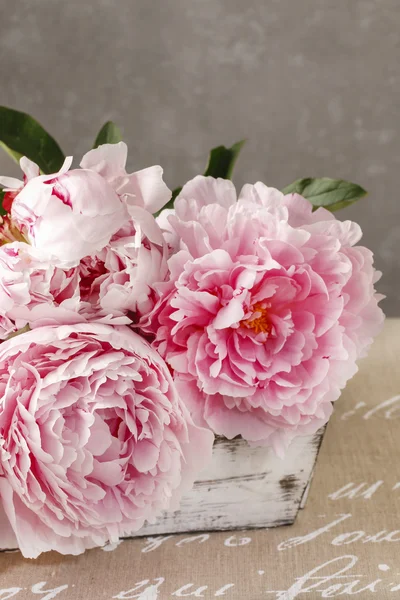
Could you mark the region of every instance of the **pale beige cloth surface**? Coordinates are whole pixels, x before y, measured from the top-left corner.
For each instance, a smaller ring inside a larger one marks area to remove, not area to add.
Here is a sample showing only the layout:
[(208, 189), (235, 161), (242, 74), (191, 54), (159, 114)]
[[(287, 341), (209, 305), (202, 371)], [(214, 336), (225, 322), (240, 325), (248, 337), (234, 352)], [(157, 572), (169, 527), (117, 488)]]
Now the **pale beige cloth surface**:
[(58, 598), (62, 600), (96, 599), (101, 600), (140, 598), (144, 600), (161, 600), (180, 597), (237, 600), (315, 598), (352, 597), (382, 600), (400, 598), (400, 320), (388, 320), (384, 331), (337, 403), (322, 446), (306, 506), (293, 526), (275, 529), (179, 536), (123, 541), (114, 551), (95, 550), (78, 557), (63, 557), (51, 552), (34, 561), (24, 560), (18, 552), (0, 554), (0, 600), (14, 598), (18, 600)]

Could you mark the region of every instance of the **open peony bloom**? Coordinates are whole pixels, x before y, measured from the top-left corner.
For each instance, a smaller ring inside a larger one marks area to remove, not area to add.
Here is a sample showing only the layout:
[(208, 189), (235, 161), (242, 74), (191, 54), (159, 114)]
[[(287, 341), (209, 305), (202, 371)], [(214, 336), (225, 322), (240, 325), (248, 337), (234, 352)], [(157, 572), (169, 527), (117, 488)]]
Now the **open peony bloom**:
[(141, 338), (126, 327), (113, 327), (95, 323), (69, 326), (39, 328), (13, 338), (0, 345), (0, 498), (5, 512), (0, 511), (1, 531), (6, 533), (8, 542), (14, 536), (25, 557), (35, 557), (48, 550), (74, 554), (133, 533), (147, 521), (153, 522), (163, 509), (176, 509), (182, 492), (190, 488), (196, 476), (210, 458), (213, 438), (211, 432), (194, 426), (187, 410), (179, 398), (167, 366), (154, 350)]
[(111, 316), (129, 315), (135, 322), (145, 313), (151, 310), (155, 302), (154, 283), (165, 279), (168, 273), (167, 258), (167, 247), (160, 229), (152, 215), (144, 209), (133, 206), (129, 208), (130, 217), (126, 224), (112, 237), (109, 243), (101, 252), (82, 260), (79, 266), (79, 288), (82, 301), (86, 301), (86, 310), (98, 315)]
[(80, 305), (78, 273), (76, 269), (62, 270), (49, 263), (47, 254), (23, 242), (12, 242), (0, 246), (0, 342), (27, 325), (31, 326), (74, 323), (85, 320), (84, 316), (77, 315)]
[(154, 306), (155, 298), (153, 284), (166, 278), (168, 272), (167, 261), (167, 248), (160, 229), (151, 214), (139, 207), (129, 207), (129, 217), (123, 227), (114, 234), (109, 242), (99, 253), (83, 258), (75, 268), (63, 268), (52, 263), (46, 251), (38, 249), (24, 242), (11, 242), (0, 246), (0, 341), (27, 325), (31, 328), (47, 325), (68, 324), (94, 320), (115, 324), (127, 324), (137, 320)]
[(185, 185), (175, 203), (175, 212), (162, 221), (167, 242), (174, 253), (169, 262), (170, 280), (157, 286), (161, 298), (156, 307), (142, 323), (144, 330), (155, 333), (155, 346), (173, 370), (178, 389), (197, 422), (208, 425), (215, 433), (231, 438), (240, 434), (252, 444), (270, 445), (281, 455), (295, 435), (310, 434), (326, 423), (345, 383), (357, 371), (356, 360), (364, 355), (373, 338), (381, 329), (383, 317), (374, 288), (379, 275), (373, 268), (372, 252), (357, 244), (362, 234), (359, 226), (349, 221), (340, 222), (325, 208), (312, 212), (312, 204), (297, 194), (286, 195), (261, 183), (245, 186), (237, 200), (233, 183), (200, 176)]
[(68, 157), (59, 172), (51, 175), (40, 175), (37, 166), (25, 157), (20, 162), (25, 175), (24, 181), (6, 177), (0, 178), (0, 184), (7, 187), (6, 206), (11, 210), (11, 226), (6, 218), (3, 237), (7, 241), (24, 239), (37, 249), (46, 251), (53, 264), (64, 267), (75, 267), (83, 258), (101, 251), (109, 242), (112, 236), (125, 225), (129, 217), (129, 207), (138, 207), (154, 213), (167, 202), (172, 194), (162, 180), (162, 168), (156, 166), (128, 175), (125, 170), (127, 146), (121, 142), (117, 144), (106, 144), (87, 153), (82, 160), (80, 169), (69, 170), (73, 159)]

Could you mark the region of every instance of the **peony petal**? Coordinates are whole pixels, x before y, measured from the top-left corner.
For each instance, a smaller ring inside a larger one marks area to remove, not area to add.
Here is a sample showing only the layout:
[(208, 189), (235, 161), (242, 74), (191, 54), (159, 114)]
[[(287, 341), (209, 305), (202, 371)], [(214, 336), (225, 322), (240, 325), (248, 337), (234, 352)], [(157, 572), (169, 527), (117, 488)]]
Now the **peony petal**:
[(20, 166), (28, 182), (31, 179), (40, 175), (40, 170), (38, 165), (26, 157), (24, 155), (20, 160)]
[(220, 309), (218, 313), (213, 322), (213, 327), (216, 329), (225, 329), (230, 327), (242, 320), (245, 315), (242, 302), (236, 299), (232, 299), (228, 304)]
[(159, 166), (152, 166), (129, 175), (129, 184), (125, 191), (135, 196), (135, 203), (144, 208), (151, 213), (155, 213), (165, 206), (171, 198), (172, 193), (162, 179), (163, 169)]
[(12, 190), (17, 190), (23, 187), (23, 181), (16, 179), (16, 178), (4, 176), (0, 176), (0, 183), (4, 188)]
[(159, 456), (160, 448), (156, 446), (150, 441), (144, 440), (136, 444), (132, 457), (134, 465), (139, 472), (148, 472), (156, 466)]
[(127, 145), (123, 142), (121, 142), (114, 144), (105, 144), (101, 145), (96, 148), (91, 150), (85, 154), (81, 161), (80, 165), (82, 169), (89, 169), (97, 172), (109, 181), (119, 176), (124, 169), (126, 164), (128, 151)]

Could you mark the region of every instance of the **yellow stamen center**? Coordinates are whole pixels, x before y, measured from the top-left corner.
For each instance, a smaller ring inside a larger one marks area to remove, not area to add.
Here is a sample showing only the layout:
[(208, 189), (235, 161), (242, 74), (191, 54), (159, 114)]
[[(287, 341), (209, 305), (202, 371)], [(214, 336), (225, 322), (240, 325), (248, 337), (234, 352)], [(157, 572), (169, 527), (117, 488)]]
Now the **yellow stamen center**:
[(263, 333), (270, 334), (272, 326), (268, 319), (268, 310), (265, 303), (261, 302), (256, 304), (250, 308), (252, 314), (247, 318), (241, 321), (240, 325), (247, 328), (253, 330), (256, 334)]
[(15, 226), (9, 217), (0, 217), (0, 246), (16, 241), (21, 242), (28, 243), (26, 239), (19, 229)]

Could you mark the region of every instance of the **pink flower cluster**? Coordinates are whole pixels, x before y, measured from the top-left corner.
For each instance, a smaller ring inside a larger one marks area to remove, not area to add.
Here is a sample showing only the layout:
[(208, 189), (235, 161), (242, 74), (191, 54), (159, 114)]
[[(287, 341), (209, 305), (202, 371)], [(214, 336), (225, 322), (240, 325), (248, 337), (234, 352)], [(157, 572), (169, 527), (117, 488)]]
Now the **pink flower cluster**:
[(0, 225), (0, 533), (7, 545), (18, 545), (26, 557), (34, 557), (50, 549), (75, 554), (131, 534), (166, 511), (175, 509), (183, 492), (190, 487), (211, 456), (213, 433), (232, 438), (241, 434), (251, 444), (270, 446), (281, 455), (295, 436), (313, 433), (328, 420), (334, 402), (384, 322), (374, 285), (378, 278), (370, 251), (358, 245), (361, 229), (350, 221), (341, 222), (323, 208), (313, 212), (309, 202), (296, 194), (285, 195), (260, 183), (245, 186), (238, 197), (230, 181), (199, 176), (184, 186), (173, 209), (163, 211), (157, 219), (153, 216), (172, 196), (162, 179), (162, 168), (152, 167), (129, 175), (126, 171), (127, 147), (121, 143), (103, 145), (85, 155), (79, 169), (70, 170), (72, 160), (68, 158), (58, 174), (41, 175), (37, 166), (26, 158), (20, 160), (25, 179), (0, 178), (7, 191), (2, 205), (8, 212)]
[(195, 425), (163, 359), (136, 330), (135, 324), (155, 306), (155, 283), (168, 277), (167, 246), (152, 214), (168, 202), (171, 194), (162, 179), (162, 169), (156, 166), (130, 175), (125, 172), (126, 144), (103, 145), (85, 155), (79, 169), (70, 171), (70, 158), (58, 174), (42, 176), (36, 166), (25, 158), (21, 160), (25, 181), (2, 177), (0, 182), (8, 188), (4, 205), (11, 213), (4, 218), (0, 231), (0, 468), (0, 547), (19, 547), (26, 557), (36, 557), (43, 551), (56, 550), (64, 554), (76, 554), (138, 531), (145, 522), (153, 522), (164, 511), (178, 508), (180, 497), (210, 460), (214, 436), (210, 430)]

